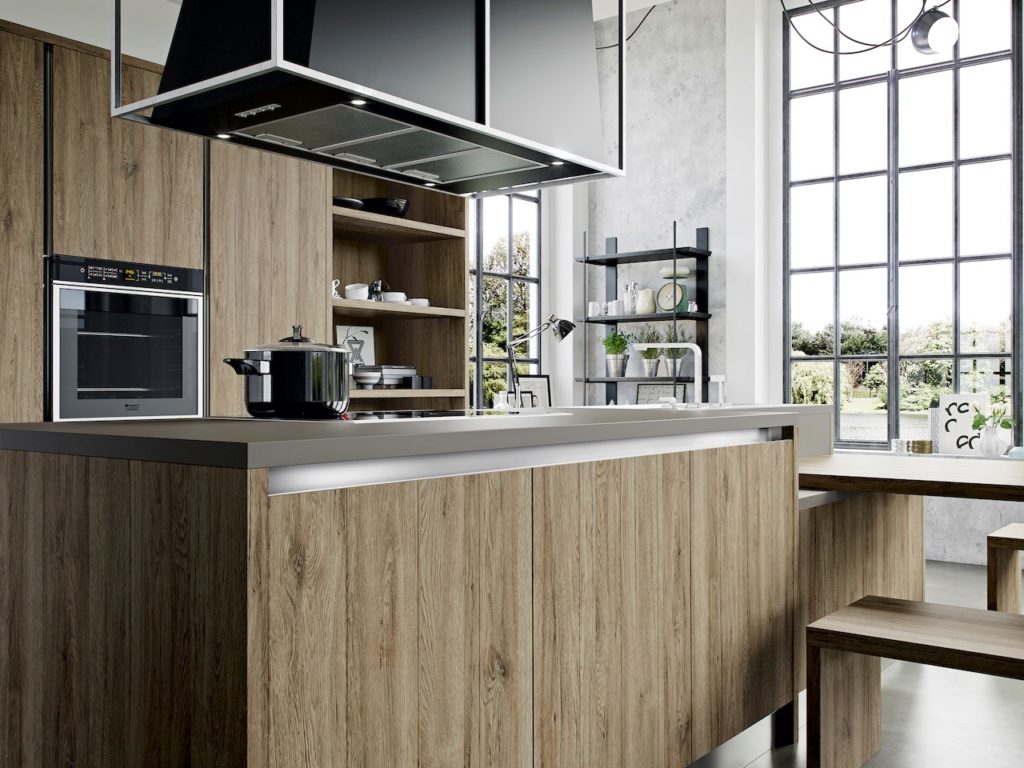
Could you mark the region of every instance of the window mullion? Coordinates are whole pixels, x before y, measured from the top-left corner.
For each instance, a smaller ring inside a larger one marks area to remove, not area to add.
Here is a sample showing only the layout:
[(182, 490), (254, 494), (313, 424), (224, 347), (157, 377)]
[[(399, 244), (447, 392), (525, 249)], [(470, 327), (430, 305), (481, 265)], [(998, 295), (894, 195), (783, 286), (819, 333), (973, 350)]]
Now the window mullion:
[[(887, 378), (888, 382), (887, 413), (887, 433), (890, 441), (900, 436), (899, 315), (899, 168), (898, 138), (899, 134), (899, 101), (898, 46), (893, 45), (891, 52), (891, 64), (888, 80), (888, 113), (889, 187), (888, 292)], [(893, 0), (891, 4), (891, 30), (899, 29), (898, 0)]]

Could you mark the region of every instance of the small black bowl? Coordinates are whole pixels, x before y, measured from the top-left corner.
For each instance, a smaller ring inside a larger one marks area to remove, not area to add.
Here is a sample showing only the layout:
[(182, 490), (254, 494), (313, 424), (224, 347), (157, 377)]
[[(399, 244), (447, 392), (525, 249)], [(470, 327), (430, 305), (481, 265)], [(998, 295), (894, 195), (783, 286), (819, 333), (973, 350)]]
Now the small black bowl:
[(333, 197), (333, 205), (340, 207), (357, 210), (363, 210), (364, 206), (362, 201), (358, 199), (343, 197)]
[(408, 200), (397, 198), (367, 198), (362, 199), (363, 209), (368, 212), (397, 217), (404, 217), (408, 210)]

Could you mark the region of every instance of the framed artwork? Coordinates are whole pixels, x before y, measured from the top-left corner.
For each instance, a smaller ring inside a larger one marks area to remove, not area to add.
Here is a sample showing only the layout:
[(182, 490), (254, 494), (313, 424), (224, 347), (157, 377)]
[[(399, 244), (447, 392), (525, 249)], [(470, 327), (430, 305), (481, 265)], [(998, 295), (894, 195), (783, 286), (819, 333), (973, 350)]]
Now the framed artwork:
[(346, 348), (351, 353), (351, 361), (353, 366), (362, 365), (375, 366), (374, 328), (365, 326), (351, 326), (337, 325), (336, 330), (336, 342), (337, 346)]
[(519, 406), (524, 409), (537, 408), (551, 408), (550, 376), (546, 375), (519, 375)]
[(681, 402), (685, 401), (685, 384), (681, 383), (677, 385), (657, 383), (641, 383), (637, 385), (636, 405), (652, 404), (656, 405), (660, 404), (661, 398), (674, 397)]

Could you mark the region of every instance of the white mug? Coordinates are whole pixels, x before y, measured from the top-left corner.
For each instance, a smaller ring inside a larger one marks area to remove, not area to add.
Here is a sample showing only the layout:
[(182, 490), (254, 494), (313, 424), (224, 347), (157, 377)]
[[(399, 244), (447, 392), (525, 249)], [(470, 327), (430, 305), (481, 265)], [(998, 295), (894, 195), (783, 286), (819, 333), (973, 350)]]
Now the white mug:
[(603, 314), (604, 309), (602, 303), (596, 301), (592, 301), (588, 303), (588, 317), (595, 317)]
[(341, 284), (341, 279), (334, 279), (331, 284), (332, 286), (332, 298), (337, 299), (341, 298), (338, 292), (338, 288)]
[(619, 299), (608, 302), (608, 314), (612, 316), (622, 316), (624, 313), (624, 301)]

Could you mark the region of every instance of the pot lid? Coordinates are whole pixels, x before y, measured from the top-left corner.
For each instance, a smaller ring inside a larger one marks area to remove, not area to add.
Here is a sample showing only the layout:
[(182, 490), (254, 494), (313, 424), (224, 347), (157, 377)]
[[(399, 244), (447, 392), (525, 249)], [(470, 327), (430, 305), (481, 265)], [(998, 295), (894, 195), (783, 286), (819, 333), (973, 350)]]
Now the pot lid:
[(347, 354), (347, 350), (328, 344), (318, 342), (302, 335), (302, 325), (294, 325), (291, 337), (281, 338), (278, 342), (253, 347), (246, 351), (326, 351), (343, 353)]

